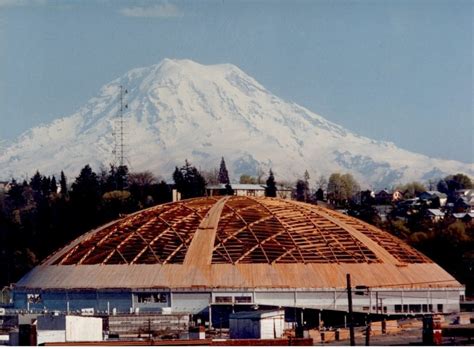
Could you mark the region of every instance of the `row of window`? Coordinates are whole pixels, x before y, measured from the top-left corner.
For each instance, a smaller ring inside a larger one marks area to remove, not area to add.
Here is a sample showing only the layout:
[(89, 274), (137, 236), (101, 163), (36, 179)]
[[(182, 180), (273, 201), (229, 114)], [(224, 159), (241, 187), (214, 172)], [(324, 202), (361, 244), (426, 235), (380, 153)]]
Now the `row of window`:
[[(406, 304), (402, 305), (397, 303), (394, 307), (395, 313), (422, 313), (433, 312), (433, 304)], [(387, 313), (387, 306), (372, 306), (372, 310), (381, 313)], [(437, 312), (443, 312), (443, 304), (437, 304)], [(365, 306), (361, 309), (364, 311), (369, 311), (371, 307)]]
[(168, 303), (168, 294), (166, 293), (162, 293), (156, 292), (154, 293), (141, 293), (137, 294), (137, 297), (138, 303)]
[[(433, 312), (433, 308), (434, 309), (432, 304), (412, 304), (406, 305), (408, 304), (400, 305), (402, 304), (398, 304), (394, 306), (394, 309), (396, 313), (422, 313)], [(436, 308), (437, 312), (443, 312), (443, 304), (437, 304)]]
[[(234, 303), (247, 304), (252, 303), (252, 297), (250, 296), (234, 296), (236, 297), (228, 296), (216, 296), (215, 299), (215, 303)], [(233, 300), (234, 297), (234, 302)]]

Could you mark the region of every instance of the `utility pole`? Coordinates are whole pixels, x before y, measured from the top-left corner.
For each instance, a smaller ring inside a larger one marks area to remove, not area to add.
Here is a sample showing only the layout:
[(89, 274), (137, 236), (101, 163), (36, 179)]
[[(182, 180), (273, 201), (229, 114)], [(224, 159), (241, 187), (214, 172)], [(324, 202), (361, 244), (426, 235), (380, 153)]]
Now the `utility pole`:
[(347, 292), (348, 302), (349, 320), (350, 340), (350, 345), (352, 346), (356, 346), (355, 342), (354, 323), (353, 315), (352, 300), (351, 277), (350, 274), (346, 274), (347, 284)]
[(370, 315), (368, 315), (368, 317), (366, 329), (366, 333), (365, 344), (366, 346), (370, 346), (370, 340), (371, 324)]
[(378, 291), (376, 291), (376, 314), (380, 313), (379, 312), (379, 304)]

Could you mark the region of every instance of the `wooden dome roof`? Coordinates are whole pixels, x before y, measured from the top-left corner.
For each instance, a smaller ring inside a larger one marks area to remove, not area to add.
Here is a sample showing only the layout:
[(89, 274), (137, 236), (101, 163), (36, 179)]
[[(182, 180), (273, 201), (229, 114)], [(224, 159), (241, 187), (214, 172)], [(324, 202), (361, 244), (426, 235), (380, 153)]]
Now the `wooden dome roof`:
[(351, 273), (355, 282), (367, 285), (419, 285), (416, 287), (462, 287), (453, 277), (425, 256), (390, 234), (359, 220), (326, 208), (294, 201), (275, 198), (228, 196), (190, 199), (153, 207), (133, 214), (83, 235), (52, 255), (17, 283), (17, 287), (62, 288), (138, 288), (143, 287), (192, 288), (196, 287), (221, 288), (322, 288), (345, 287), (345, 273)]

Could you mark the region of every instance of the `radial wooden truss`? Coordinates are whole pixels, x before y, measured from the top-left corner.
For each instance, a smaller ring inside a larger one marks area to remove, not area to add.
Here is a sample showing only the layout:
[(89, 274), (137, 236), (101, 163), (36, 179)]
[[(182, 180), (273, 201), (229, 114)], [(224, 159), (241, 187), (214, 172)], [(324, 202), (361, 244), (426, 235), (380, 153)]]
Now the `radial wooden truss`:
[(103, 228), (86, 235), (49, 259), (55, 265), (180, 264), (241, 264), (262, 263), (267, 264), (300, 263), (378, 263), (389, 262), (393, 264), (432, 263), (426, 257), (391, 235), (356, 219), (321, 207), (280, 199), (241, 197), (234, 196), (222, 198), (199, 198), (154, 207), (129, 216)]

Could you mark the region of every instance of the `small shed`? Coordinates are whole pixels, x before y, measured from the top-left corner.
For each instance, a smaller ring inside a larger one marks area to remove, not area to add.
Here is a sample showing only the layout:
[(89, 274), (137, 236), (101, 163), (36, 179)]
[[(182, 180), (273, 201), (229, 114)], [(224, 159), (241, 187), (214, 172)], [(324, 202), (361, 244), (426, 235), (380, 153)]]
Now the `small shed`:
[(270, 339), (281, 338), (283, 334), (285, 317), (284, 316), (284, 310), (273, 310), (268, 311), (262, 310), (263, 311), (240, 312), (230, 315), (229, 322), (229, 335), (231, 339)]

